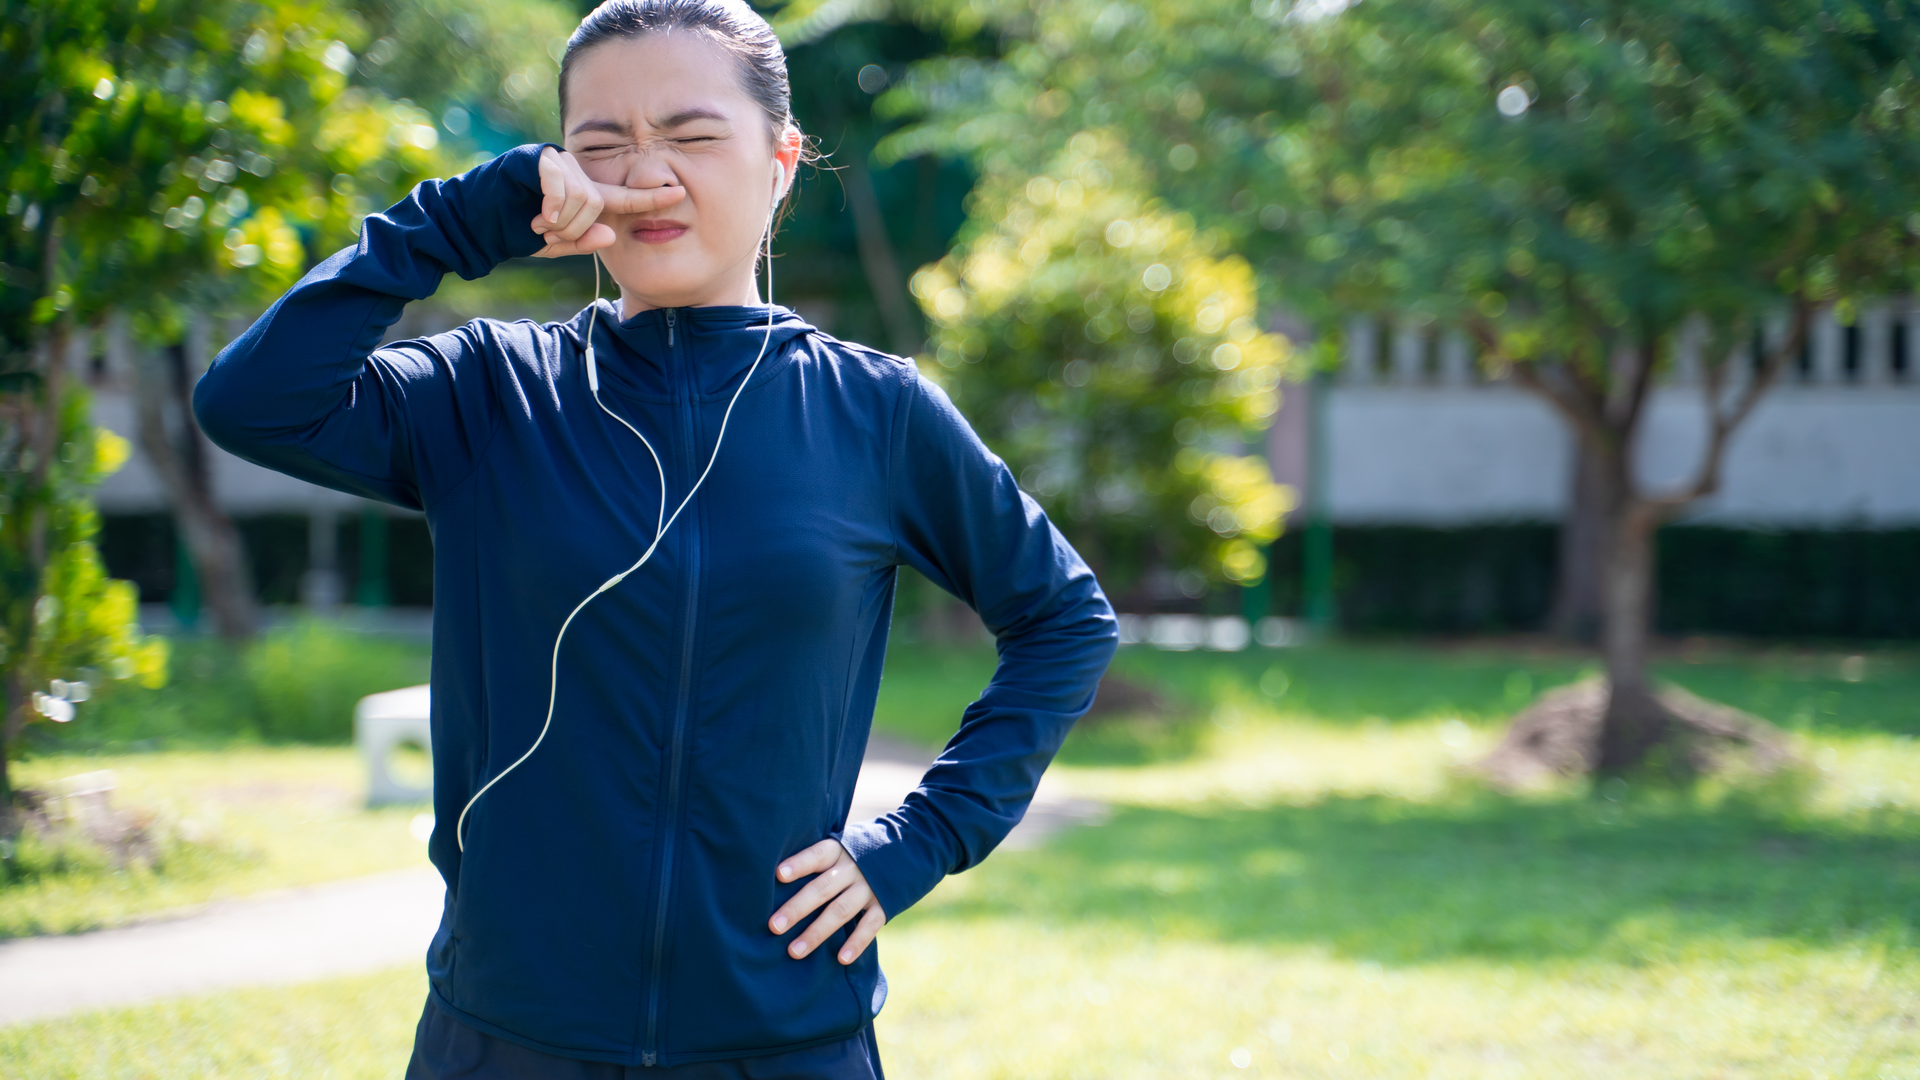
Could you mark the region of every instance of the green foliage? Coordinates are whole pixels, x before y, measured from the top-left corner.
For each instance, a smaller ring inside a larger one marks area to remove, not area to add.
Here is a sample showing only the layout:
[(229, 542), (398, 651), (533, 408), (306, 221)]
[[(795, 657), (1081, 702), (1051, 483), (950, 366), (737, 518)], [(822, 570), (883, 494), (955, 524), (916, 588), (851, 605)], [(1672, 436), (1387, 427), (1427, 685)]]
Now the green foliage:
[(1043, 6), (924, 0), (928, 18), (983, 17), (1012, 41), (1002, 62), (927, 65), (893, 102), (933, 118), (902, 145), (968, 148), (1011, 170), (1033, 171), (1081, 130), (1114, 130), (1150, 169), (1149, 189), (1231, 235), (1233, 248), (1266, 261), (1276, 292), (1314, 316), (1391, 308), (1481, 329), (1512, 360), (1577, 350), (1626, 326), (1663, 337), (1689, 313), (1706, 315), (1730, 346), (1759, 311), (1787, 296), (1820, 302), (1911, 282), (1920, 231), (1920, 89), (1912, 58), (1920, 53), (1920, 6), (1909, 0), (1874, 6), (1843, 0), (1580, 4), (1516, 0), (1370, 0), (1362, 4), (1185, 2), (1119, 6), (1085, 0)]
[(439, 124), (457, 141), (497, 152), (525, 142), (557, 140), (557, 61), (578, 19), (572, 5), (554, 0), (486, 0), (476, 3), (447, 0), (362, 0), (351, 5), (371, 40), (358, 58), (355, 73), (369, 88), (394, 100), (405, 99), (441, 113), (422, 122)]
[(267, 635), (247, 652), (245, 666), (246, 676), (255, 693), (260, 734), (270, 740), (327, 742), (350, 738), (353, 705), (366, 694), (422, 683), (427, 676), (419, 649), (395, 648), (392, 643), (343, 632), (320, 622), (308, 622)]
[[(31, 461), (55, 445), (72, 455), (103, 445), (124, 460), (124, 446), (85, 427), (83, 406), (59, 390), (65, 345), (79, 326), (100, 326), (111, 310), (127, 313), (143, 337), (176, 343), (184, 332), (185, 306), (245, 308), (281, 292), (317, 257), (348, 240), (377, 200), (449, 168), (431, 113), (355, 81), (375, 27), (406, 37), (412, 73), (432, 44), (420, 35), (429, 5), (368, 5), (364, 11), (298, 0), (152, 0), (138, 4), (37, 1), (9, 6), (0, 24), (0, 166), (9, 190), (0, 247), (0, 449), (9, 463), (5, 563), (10, 715), (1, 745), (28, 714), (23, 694), (78, 664), (158, 676), (160, 651), (136, 642), (131, 588), (105, 580), (90, 542), (94, 526), (81, 481)], [(497, 30), (563, 23), (558, 9), (527, 1), (513, 9), (526, 17)], [(28, 610), (41, 628), (28, 651)], [(379, 51), (391, 60), (399, 47), (389, 35)]]
[(338, 743), (350, 740), (353, 706), (361, 696), (427, 682), (429, 650), (426, 643), (362, 634), (318, 620), (278, 626), (239, 647), (214, 638), (175, 638), (165, 687), (123, 693), (90, 709), (85, 723), (45, 747), (48, 751), (90, 746), (222, 744), (231, 741)]
[[(91, 489), (126, 460), (130, 448), (123, 438), (87, 423), (88, 394), (70, 390), (59, 412), (58, 442), (49, 461), (32, 461), (33, 448), (19, 446), (0, 474), (0, 674), (19, 695), (12, 723), (72, 719), (75, 704), (123, 680), (152, 688), (165, 682), (166, 642), (137, 632), (137, 594), (132, 584), (107, 578), (93, 540), (99, 528), (98, 515), (89, 500)], [(41, 563), (29, 557), (36, 550), (49, 553)], [(0, 743), (0, 755), (15, 748)]]
[(205, 300), (256, 300), (284, 290), (308, 262), (307, 239), (324, 248), (345, 240), (371, 205), (361, 196), (440, 171), (431, 117), (349, 86), (354, 46), (365, 41), (365, 29), (349, 12), (290, 0), (268, 4), (157, 1), (149, 4), (37, 3), (19, 6), (7, 21), (0, 100), (5, 102), (4, 167), (10, 192), (4, 261), (11, 267), (4, 328), (9, 353), (23, 350), (61, 312), (84, 324), (111, 307), (133, 311), (161, 337), (178, 318), (174, 305), (199, 293)]
[(1758, 314), (1788, 297), (1810, 305), (1898, 288), (1912, 280), (1920, 235), (1920, 85), (1911, 64), (1920, 51), (1920, 5), (1806, 1), (1563, 5), (1521, 1), (1427, 4), (1393, 1), (1358, 5), (1307, 34), (1297, 82), (1327, 103), (1285, 123), (1266, 143), (1268, 182), (1247, 178), (1257, 199), (1297, 210), (1280, 250), (1283, 269), (1345, 309), (1394, 306), (1466, 326), (1507, 360), (1561, 360), (1574, 376), (1609, 381), (1609, 343), (1665, 342), (1691, 313), (1703, 316), (1712, 332), (1711, 362), (1751, 336)]
[(1262, 459), (1238, 453), (1274, 413), (1289, 345), (1257, 322), (1255, 276), (1246, 261), (1219, 251), (1220, 239), (1143, 193), (1141, 169), (1113, 133), (1081, 133), (1038, 172), (988, 171), (971, 197), (970, 220), (954, 253), (914, 275), (913, 288), (935, 326), (932, 375), (949, 385), (958, 404), (1103, 577), (1129, 583), (1152, 567), (1197, 568), (1217, 579), (1250, 583), (1265, 575), (1264, 547), (1276, 536), (1291, 493), (1273, 484)]

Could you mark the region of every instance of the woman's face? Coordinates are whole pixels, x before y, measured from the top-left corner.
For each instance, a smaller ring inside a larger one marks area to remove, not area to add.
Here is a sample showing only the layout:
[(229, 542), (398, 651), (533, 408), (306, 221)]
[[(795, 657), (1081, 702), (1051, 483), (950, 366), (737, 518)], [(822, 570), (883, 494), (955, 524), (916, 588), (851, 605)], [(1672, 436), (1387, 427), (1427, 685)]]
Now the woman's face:
[(644, 214), (603, 214), (599, 220), (614, 229), (615, 243), (599, 253), (621, 290), (625, 318), (647, 308), (758, 303), (755, 258), (776, 199), (791, 181), (799, 150), (799, 133), (790, 129), (775, 143), (765, 111), (740, 86), (740, 61), (703, 34), (667, 32), (600, 44), (578, 56), (569, 74), (569, 113), (562, 118), (566, 149), (576, 157), (589, 178), (601, 183), (639, 188), (681, 185), (687, 197), (667, 209)]

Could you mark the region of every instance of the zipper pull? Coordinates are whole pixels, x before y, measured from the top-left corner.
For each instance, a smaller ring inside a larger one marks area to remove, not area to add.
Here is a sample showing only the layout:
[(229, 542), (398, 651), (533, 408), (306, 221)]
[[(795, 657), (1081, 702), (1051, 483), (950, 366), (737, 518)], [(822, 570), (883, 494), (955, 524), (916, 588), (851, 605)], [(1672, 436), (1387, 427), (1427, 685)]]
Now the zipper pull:
[(642, 1066), (651, 1067), (656, 1064), (656, 1054), (652, 1052), (643, 1052)]
[(677, 318), (676, 309), (670, 308), (666, 310), (666, 319), (668, 331), (668, 343), (670, 347), (674, 344), (675, 334), (675, 329)]

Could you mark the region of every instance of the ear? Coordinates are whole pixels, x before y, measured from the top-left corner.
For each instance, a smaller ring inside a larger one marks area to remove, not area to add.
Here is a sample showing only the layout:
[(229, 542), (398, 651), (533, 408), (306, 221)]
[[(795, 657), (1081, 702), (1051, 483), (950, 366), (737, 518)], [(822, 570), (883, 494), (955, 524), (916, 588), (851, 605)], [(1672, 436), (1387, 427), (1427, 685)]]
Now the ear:
[(803, 137), (797, 128), (788, 125), (776, 140), (774, 159), (775, 175), (773, 200), (776, 204), (786, 197), (797, 177), (797, 168), (803, 148)]

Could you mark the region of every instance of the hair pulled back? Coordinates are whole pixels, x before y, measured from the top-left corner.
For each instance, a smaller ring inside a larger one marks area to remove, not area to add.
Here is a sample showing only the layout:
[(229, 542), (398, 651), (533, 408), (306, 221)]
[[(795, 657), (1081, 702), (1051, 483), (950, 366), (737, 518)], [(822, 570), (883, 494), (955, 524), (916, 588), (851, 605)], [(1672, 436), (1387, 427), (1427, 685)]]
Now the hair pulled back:
[(559, 82), (559, 107), (563, 122), (567, 113), (569, 74), (579, 56), (593, 47), (610, 41), (631, 40), (650, 33), (688, 31), (705, 35), (738, 60), (742, 89), (765, 111), (774, 138), (793, 125), (790, 84), (783, 48), (768, 22), (743, 0), (606, 0), (589, 13), (569, 38), (561, 63)]

